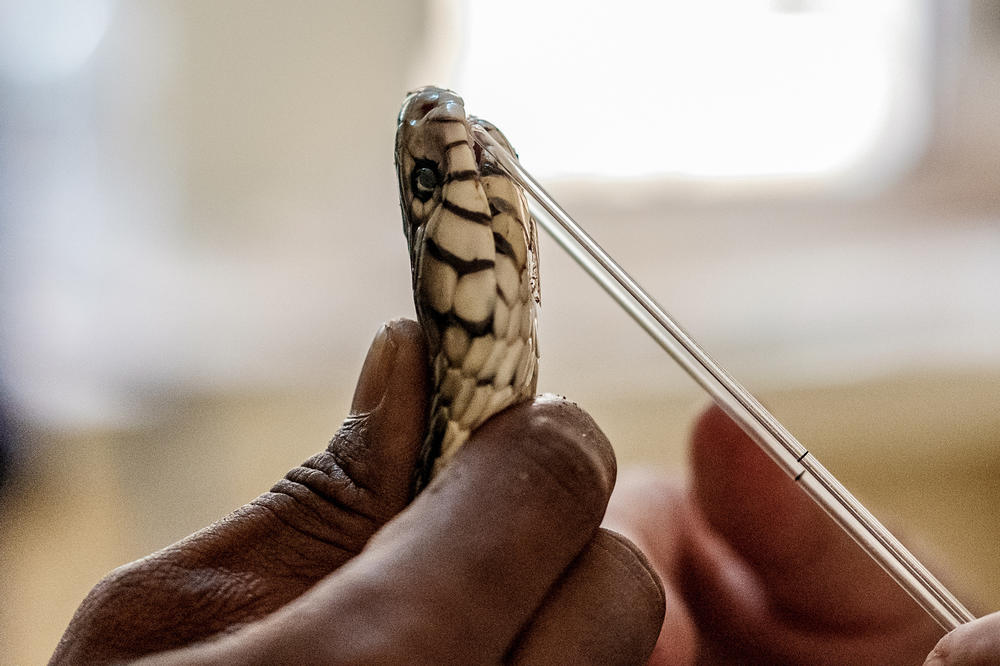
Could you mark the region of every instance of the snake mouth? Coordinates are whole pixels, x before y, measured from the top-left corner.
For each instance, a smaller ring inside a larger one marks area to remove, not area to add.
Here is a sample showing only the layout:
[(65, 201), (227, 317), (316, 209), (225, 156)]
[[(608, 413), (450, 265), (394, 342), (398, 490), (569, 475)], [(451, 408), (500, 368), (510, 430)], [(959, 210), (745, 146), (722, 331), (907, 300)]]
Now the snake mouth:
[(468, 116), (468, 122), (470, 142), (474, 152), (477, 170), (483, 175), (503, 173), (503, 169), (499, 165), (496, 157), (475, 140), (474, 128), (486, 133), (513, 157), (517, 159), (517, 153), (506, 137), (494, 124), (478, 116)]
[(485, 152), (482, 145), (476, 141), (470, 129), (470, 141), (473, 151), (477, 170), (481, 173), (484, 165), (485, 156)]

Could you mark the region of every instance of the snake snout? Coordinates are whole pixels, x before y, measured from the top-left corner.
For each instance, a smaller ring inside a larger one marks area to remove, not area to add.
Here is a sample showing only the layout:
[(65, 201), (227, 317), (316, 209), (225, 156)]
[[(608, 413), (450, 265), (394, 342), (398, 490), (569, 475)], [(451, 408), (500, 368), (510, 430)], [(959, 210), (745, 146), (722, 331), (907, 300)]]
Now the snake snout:
[(400, 124), (407, 122), (414, 124), (418, 122), (430, 122), (450, 120), (465, 120), (464, 102), (460, 96), (452, 91), (446, 89), (429, 86), (411, 92), (405, 101), (400, 113), (399, 120)]

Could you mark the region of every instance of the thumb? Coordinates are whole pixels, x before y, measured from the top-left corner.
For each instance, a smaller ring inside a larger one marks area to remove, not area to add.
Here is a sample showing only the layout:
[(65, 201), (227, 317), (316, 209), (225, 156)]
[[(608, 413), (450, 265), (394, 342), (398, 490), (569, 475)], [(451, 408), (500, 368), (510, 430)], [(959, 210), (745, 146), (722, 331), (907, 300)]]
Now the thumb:
[(334, 568), (361, 550), (371, 535), (406, 506), (411, 497), (413, 472), (426, 430), (427, 406), (427, 360), (423, 332), (416, 322), (400, 319), (385, 324), (377, 333), (366, 358), (355, 390), (350, 413), (325, 450), (293, 469), (267, 493), (254, 500), (255, 505), (264, 506), (276, 514), (284, 525), (325, 545), (335, 544), (338, 554), (332, 563)]
[(317, 469), (334, 481), (343, 484), (341, 499), (364, 500), (368, 505), (364, 507), (364, 513), (375, 514), (383, 522), (403, 508), (411, 498), (414, 469), (427, 427), (427, 356), (424, 333), (415, 321), (399, 319), (383, 325), (375, 336), (361, 371), (352, 402), (350, 413), (325, 450), (288, 474), (286, 480), (299, 481), (303, 469)]
[(77, 611), (51, 663), (72, 663), (127, 659), (200, 640), (262, 618), (293, 599), (357, 554), (371, 536), (408, 503), (413, 470), (425, 429), (427, 404), (426, 348), (421, 328), (413, 321), (395, 320), (380, 328), (365, 361), (355, 393), (351, 413), (325, 450), (291, 471), (268, 492), (214, 524), (150, 556), (116, 569), (94, 588)]

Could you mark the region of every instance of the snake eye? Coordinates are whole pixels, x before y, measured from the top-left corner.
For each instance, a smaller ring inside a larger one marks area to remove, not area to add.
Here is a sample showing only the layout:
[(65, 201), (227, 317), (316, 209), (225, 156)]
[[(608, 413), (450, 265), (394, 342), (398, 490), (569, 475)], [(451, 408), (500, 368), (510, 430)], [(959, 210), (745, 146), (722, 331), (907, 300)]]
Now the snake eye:
[(415, 197), (420, 201), (425, 202), (431, 199), (438, 184), (439, 180), (436, 165), (432, 162), (424, 160), (419, 160), (411, 174), (411, 189)]

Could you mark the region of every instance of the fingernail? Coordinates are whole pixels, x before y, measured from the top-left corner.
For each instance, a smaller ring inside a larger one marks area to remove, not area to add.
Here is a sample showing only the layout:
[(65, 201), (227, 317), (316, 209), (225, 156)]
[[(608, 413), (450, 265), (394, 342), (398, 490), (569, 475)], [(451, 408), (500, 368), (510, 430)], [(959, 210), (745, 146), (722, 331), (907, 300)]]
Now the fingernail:
[(393, 362), (397, 348), (396, 344), (391, 338), (388, 325), (383, 325), (377, 333), (372, 343), (363, 366), (354, 395), (351, 406), (351, 414), (356, 415), (373, 411), (381, 402), (387, 387)]
[(945, 666), (948, 662), (946, 655), (947, 652), (942, 644), (946, 641), (947, 637), (946, 635), (932, 650), (923, 663), (923, 666)]

